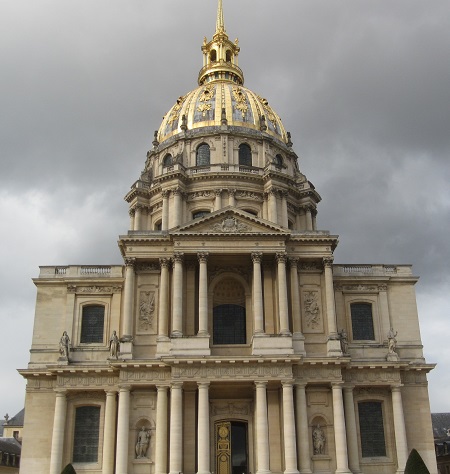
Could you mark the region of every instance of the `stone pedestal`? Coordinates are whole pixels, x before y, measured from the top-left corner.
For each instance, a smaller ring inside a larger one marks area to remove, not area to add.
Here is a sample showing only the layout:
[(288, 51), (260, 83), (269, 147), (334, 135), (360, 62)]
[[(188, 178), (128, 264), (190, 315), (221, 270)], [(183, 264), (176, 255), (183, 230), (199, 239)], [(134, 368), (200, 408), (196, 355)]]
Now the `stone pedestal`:
[(171, 356), (175, 356), (179, 355), (182, 356), (208, 356), (212, 353), (209, 346), (210, 340), (210, 336), (207, 335), (203, 336), (199, 335), (199, 336), (176, 338), (171, 339), (169, 353)]
[(269, 335), (265, 334), (258, 334), (253, 336), (252, 341), (252, 355), (280, 355), (278, 354), (289, 355), (294, 354), (293, 344), (292, 337), (290, 336)]
[(131, 360), (133, 357), (133, 351), (132, 353), (133, 348), (133, 344), (131, 340), (127, 341), (121, 341), (120, 344), (120, 349), (119, 360)]

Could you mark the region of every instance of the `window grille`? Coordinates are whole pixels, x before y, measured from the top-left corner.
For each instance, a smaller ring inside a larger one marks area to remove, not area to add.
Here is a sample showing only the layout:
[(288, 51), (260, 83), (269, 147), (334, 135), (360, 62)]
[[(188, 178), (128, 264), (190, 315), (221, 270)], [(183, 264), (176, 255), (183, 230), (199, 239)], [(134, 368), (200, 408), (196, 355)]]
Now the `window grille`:
[(239, 165), (246, 166), (252, 166), (252, 154), (250, 146), (247, 144), (241, 144), (239, 147)]
[(105, 306), (93, 305), (91, 306), (84, 306), (82, 312), (81, 332), (80, 343), (102, 343), (104, 335), (104, 320)]
[(374, 331), (372, 311), (372, 304), (368, 303), (355, 303), (351, 305), (351, 310), (352, 330), (353, 340), (375, 340)]
[(224, 304), (215, 307), (213, 311), (213, 344), (221, 345), (222, 344), (246, 344), (246, 312), (245, 307), (232, 304)]
[(204, 143), (200, 145), (199, 145), (197, 149), (196, 156), (196, 166), (206, 166), (210, 165), (210, 147), (208, 144)]
[(76, 408), (75, 416), (75, 428), (74, 437), (73, 462), (81, 463), (98, 462), (99, 433), (100, 419), (100, 407), (96, 406), (83, 406)]
[(382, 407), (382, 402), (369, 401), (371, 402), (362, 402), (358, 403), (359, 419), (361, 443), (362, 457), (373, 457), (386, 456), (386, 451)]

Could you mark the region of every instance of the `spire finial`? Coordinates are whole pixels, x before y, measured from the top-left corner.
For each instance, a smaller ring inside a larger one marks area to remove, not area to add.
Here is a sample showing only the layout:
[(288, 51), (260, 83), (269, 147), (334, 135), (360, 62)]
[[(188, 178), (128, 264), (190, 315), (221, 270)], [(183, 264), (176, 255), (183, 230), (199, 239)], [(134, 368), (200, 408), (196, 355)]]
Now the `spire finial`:
[(216, 33), (221, 32), (225, 32), (224, 16), (223, 11), (223, 2), (222, 0), (218, 0), (217, 20), (216, 23)]

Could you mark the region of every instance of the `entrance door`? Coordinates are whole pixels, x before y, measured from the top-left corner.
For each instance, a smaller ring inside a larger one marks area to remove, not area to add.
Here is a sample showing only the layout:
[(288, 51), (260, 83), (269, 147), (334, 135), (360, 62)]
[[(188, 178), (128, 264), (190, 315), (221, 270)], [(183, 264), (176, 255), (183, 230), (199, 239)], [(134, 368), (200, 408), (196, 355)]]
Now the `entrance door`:
[(216, 422), (215, 428), (216, 452), (216, 474), (248, 474), (248, 448), (247, 423), (234, 421), (226, 422)]

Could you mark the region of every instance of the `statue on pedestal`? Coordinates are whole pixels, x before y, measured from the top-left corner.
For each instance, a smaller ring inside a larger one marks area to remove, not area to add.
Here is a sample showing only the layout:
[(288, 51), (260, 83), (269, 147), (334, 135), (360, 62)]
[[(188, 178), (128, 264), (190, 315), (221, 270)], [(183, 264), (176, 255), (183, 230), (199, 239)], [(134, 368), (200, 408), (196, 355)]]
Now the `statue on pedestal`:
[(136, 456), (137, 459), (147, 458), (146, 454), (149, 446), (150, 440), (150, 430), (146, 430), (144, 426), (143, 426), (138, 434), (137, 440), (135, 448)]
[(59, 347), (59, 351), (62, 357), (68, 360), (69, 359), (70, 343), (70, 339), (66, 331), (64, 331), (61, 338), (60, 337)]
[(118, 359), (118, 356), (120, 348), (120, 342), (115, 330), (114, 330), (111, 336), (109, 343), (110, 354), (110, 358), (113, 358)]
[(338, 333), (340, 342), (341, 350), (343, 355), (348, 355), (348, 337), (346, 332), (345, 329), (343, 329), (339, 332)]
[(326, 439), (325, 434), (323, 430), (320, 425), (319, 423), (313, 430), (312, 436), (313, 438), (313, 445), (314, 455), (321, 455), (325, 454), (325, 449)]

